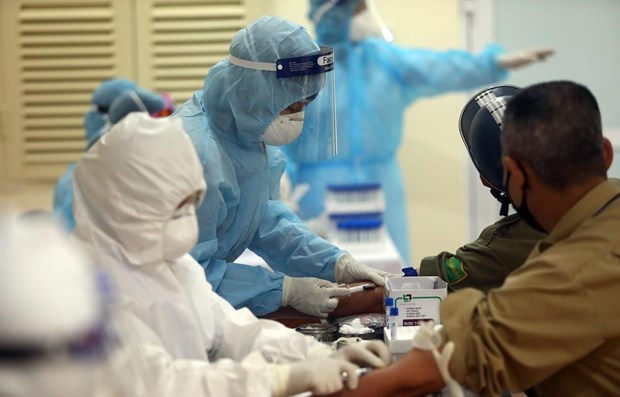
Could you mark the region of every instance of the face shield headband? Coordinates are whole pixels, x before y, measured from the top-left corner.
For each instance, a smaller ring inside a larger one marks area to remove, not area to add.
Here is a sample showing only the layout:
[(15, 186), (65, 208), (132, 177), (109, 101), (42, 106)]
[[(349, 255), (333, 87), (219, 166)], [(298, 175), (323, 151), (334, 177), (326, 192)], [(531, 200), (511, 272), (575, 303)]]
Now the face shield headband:
[[(299, 57), (278, 59), (275, 63), (250, 61), (241, 59), (230, 54), (228, 59), (231, 64), (249, 69), (274, 72), (277, 80), (294, 78), (302, 88), (299, 101), (288, 105), (303, 104), (304, 116), (303, 128), (299, 138), (285, 147), (286, 151), (305, 161), (311, 162), (318, 161), (333, 157), (337, 152), (335, 96), (334, 65), (334, 53), (331, 47), (321, 46), (319, 53)], [(317, 93), (317, 86), (320, 87)], [(280, 112), (285, 111), (284, 107)]]

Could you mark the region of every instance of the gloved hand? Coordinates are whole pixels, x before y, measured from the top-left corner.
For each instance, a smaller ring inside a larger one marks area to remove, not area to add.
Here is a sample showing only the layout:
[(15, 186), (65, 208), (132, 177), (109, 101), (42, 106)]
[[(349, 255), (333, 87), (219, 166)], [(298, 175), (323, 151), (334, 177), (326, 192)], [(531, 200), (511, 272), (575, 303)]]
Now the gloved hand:
[(282, 294), (282, 306), (290, 305), (301, 312), (314, 316), (324, 318), (338, 306), (338, 297), (349, 294), (348, 288), (339, 288), (334, 284), (328, 281), (320, 279), (308, 277), (304, 278), (292, 278), (284, 275)]
[(497, 60), (499, 67), (506, 69), (514, 69), (523, 67), (535, 62), (542, 61), (554, 54), (554, 49), (540, 49), (538, 50), (529, 50), (508, 53), (498, 56)]
[(349, 283), (357, 281), (362, 281), (369, 280), (379, 286), (384, 286), (384, 277), (388, 276), (392, 276), (392, 274), (369, 267), (358, 262), (349, 254), (345, 253), (338, 258), (335, 268), (335, 279), (337, 283)]
[(368, 341), (342, 347), (330, 356), (334, 358), (340, 358), (353, 363), (361, 367), (367, 367), (380, 368), (390, 363), (391, 359), (391, 354), (387, 346), (381, 341)]
[(341, 359), (326, 357), (328, 358), (310, 358), (288, 365), (283, 365), (277, 366), (280, 373), (278, 377), (285, 380), (283, 388), (277, 384), (273, 391), (273, 396), (287, 396), (310, 391), (314, 395), (327, 395), (342, 390), (344, 385), (343, 376), (346, 376), (346, 383), (349, 389), (353, 389), (357, 388), (359, 381), (359, 376), (356, 372), (357, 366), (347, 361)]
[[(443, 338), (440, 331), (441, 325), (435, 326), (431, 321), (422, 324), (416, 333), (413, 339), (413, 347), (415, 348), (432, 351), (434, 357), (443, 379), (447, 386), (452, 397), (463, 397), (464, 393), (462, 388), (455, 379), (453, 379), (449, 372), (449, 362), (454, 350), (454, 343), (450, 341), (444, 344)], [(438, 350), (443, 345), (442, 351)]]

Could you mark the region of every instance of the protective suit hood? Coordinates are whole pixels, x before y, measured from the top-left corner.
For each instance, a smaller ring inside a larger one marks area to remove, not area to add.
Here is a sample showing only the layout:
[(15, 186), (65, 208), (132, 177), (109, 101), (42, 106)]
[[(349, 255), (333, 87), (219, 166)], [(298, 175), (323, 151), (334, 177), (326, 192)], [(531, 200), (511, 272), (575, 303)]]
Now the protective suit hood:
[[(216, 134), (224, 139), (249, 145), (259, 142), (263, 133), (280, 112), (292, 104), (305, 99), (302, 92), (315, 94), (319, 92), (323, 82), (319, 76), (306, 82), (313, 87), (303, 86), (299, 78), (276, 79), (275, 72), (249, 69), (232, 64), (226, 59), (217, 63), (209, 72), (205, 79), (201, 104), (209, 119), (209, 126)], [(274, 63), (279, 59), (310, 55), (320, 52), (318, 46), (303, 27), (278, 17), (262, 17), (252, 24), (236, 33), (230, 45), (230, 54), (238, 58), (248, 61)]]
[(141, 111), (131, 98), (128, 97), (127, 93), (132, 92), (139, 97), (146, 109), (153, 113), (162, 109), (167, 105), (159, 94), (142, 88), (132, 81), (124, 79), (110, 79), (103, 82), (97, 87), (93, 93), (91, 101), (91, 106), (84, 116), (85, 134), (87, 142), (87, 148), (91, 147), (101, 135), (107, 122), (116, 123), (127, 114), (134, 111)]
[[(185, 132), (179, 119), (154, 119), (143, 113), (131, 113), (117, 124), (96, 143), (77, 164), (74, 177), (76, 229), (75, 234), (80, 239), (105, 250), (107, 254), (135, 265), (142, 265), (162, 261), (162, 234), (165, 225), (181, 201), (194, 192), (206, 190), (200, 163), (192, 144)], [(127, 196), (131, 200), (123, 200), (118, 198)]]
[(309, 19), (314, 22), (317, 36), (317, 41), (322, 45), (336, 46), (339, 44), (344, 44), (349, 43), (349, 35), (352, 17), (353, 17), (357, 8), (362, 0), (341, 1), (321, 0), (310, 0), (310, 9), (308, 15)]

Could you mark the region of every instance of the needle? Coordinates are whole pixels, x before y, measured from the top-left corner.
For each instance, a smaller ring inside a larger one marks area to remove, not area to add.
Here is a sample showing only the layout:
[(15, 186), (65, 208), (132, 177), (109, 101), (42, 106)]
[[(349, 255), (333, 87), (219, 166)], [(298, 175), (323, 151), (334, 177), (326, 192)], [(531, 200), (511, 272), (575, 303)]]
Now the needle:
[(367, 283), (369, 284), (365, 284), (348, 288), (350, 294), (353, 293), (364, 291), (371, 290), (375, 288), (375, 284), (373, 283)]

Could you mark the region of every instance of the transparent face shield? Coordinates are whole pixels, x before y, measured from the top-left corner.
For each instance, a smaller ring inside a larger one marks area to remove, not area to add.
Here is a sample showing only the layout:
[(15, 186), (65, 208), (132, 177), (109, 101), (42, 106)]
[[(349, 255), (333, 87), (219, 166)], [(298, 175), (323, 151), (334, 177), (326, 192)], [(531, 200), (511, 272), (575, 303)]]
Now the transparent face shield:
[[(350, 34), (350, 38), (353, 42), (357, 42), (369, 37), (379, 37), (388, 42), (392, 42), (394, 38), (392, 33), (378, 9), (374, 0), (361, 0), (354, 14), (351, 18)], [(333, 8), (341, 4), (352, 0), (329, 0), (317, 9), (312, 18), (313, 22), (316, 24)]]
[(374, 0), (362, 0), (362, 2), (365, 2), (367, 11), (370, 16), (370, 18), (374, 23), (376, 32), (377, 32), (376, 36), (384, 39), (385, 41), (392, 42), (394, 38), (392, 32), (388, 27), (386, 23), (378, 9)]
[(290, 88), (284, 88), (288, 91), (294, 92), (294, 96), (300, 99), (291, 103), (279, 112), (279, 116), (296, 115), (296, 119), (303, 118), (303, 127), (299, 138), (287, 145), (285, 150), (306, 161), (312, 162), (332, 158), (337, 152), (335, 100), (334, 57), (333, 48), (321, 46), (318, 53), (301, 57), (278, 59), (275, 64), (242, 60), (231, 55), (228, 60), (233, 64), (247, 68), (275, 72), (275, 79), (290, 79)]

